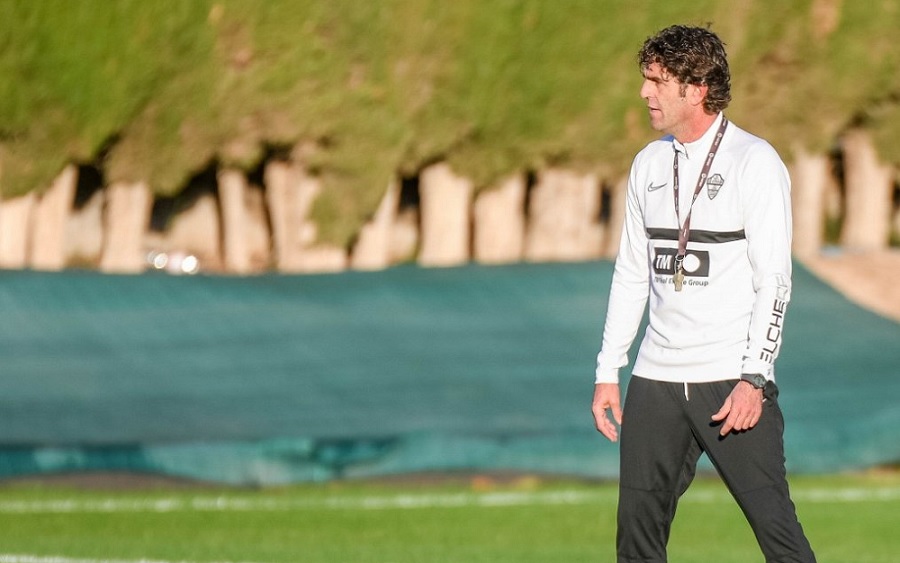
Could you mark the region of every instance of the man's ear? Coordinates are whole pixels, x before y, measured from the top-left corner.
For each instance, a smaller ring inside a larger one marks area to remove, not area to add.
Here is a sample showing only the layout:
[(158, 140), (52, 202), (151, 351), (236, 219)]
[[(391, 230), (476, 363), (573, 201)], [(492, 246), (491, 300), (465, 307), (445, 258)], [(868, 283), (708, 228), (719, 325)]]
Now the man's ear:
[(702, 105), (708, 93), (708, 85), (688, 85), (686, 95), (688, 101), (693, 105)]

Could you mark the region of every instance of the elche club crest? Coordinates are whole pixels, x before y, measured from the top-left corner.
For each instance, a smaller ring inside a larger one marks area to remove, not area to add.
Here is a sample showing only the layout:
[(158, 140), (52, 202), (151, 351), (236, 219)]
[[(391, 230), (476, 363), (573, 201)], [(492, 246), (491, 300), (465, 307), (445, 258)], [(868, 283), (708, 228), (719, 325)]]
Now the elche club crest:
[(714, 199), (718, 194), (720, 190), (724, 183), (724, 179), (721, 175), (717, 173), (709, 177), (706, 182), (707, 194), (710, 200)]

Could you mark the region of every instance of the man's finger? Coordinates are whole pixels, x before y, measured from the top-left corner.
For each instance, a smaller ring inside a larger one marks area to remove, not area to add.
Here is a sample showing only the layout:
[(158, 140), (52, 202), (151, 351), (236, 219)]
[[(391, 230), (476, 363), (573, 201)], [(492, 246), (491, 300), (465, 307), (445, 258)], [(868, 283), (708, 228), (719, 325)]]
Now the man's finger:
[(598, 431), (602, 433), (605, 437), (614, 442), (617, 441), (617, 432), (616, 428), (608, 418), (605, 409), (603, 409), (598, 412), (596, 410), (594, 414), (595, 420), (595, 425)]
[(733, 428), (736, 431), (743, 431), (748, 429), (750, 425), (750, 418), (745, 416), (740, 418), (739, 418)]
[(618, 437), (616, 428), (610, 423), (608, 421), (600, 431), (604, 436), (612, 442), (617, 442)]
[(748, 420), (747, 429), (748, 430), (756, 426), (760, 419), (762, 414), (761, 410), (755, 410), (748, 416)]
[(716, 422), (722, 421), (727, 417), (731, 410), (731, 400), (729, 396), (725, 401), (719, 411), (712, 415), (712, 420)]
[(735, 422), (732, 417), (728, 417), (725, 421), (720, 431), (720, 436), (725, 436), (733, 430), (735, 426)]
[(595, 385), (592, 406), (592, 410), (597, 430), (601, 432), (605, 437), (614, 442), (617, 441), (618, 435), (617, 428), (609, 418), (606, 410), (609, 409), (617, 423), (621, 423), (621, 418), (620, 397), (618, 384), (604, 384), (600, 383)]
[(761, 418), (761, 411), (760, 413), (756, 413), (752, 418), (749, 427), (752, 428), (756, 426)]

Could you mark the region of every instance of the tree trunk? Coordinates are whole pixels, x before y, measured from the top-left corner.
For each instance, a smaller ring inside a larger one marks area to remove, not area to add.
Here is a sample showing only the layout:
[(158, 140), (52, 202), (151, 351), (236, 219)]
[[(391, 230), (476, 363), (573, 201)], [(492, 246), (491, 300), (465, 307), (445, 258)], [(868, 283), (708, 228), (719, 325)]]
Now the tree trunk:
[(103, 218), (105, 195), (102, 190), (96, 190), (87, 201), (72, 212), (66, 226), (66, 263), (70, 265), (77, 265), (94, 268), (100, 263), (103, 251)]
[(37, 196), (32, 192), (25, 195), (13, 198), (0, 202), (0, 267), (8, 269), (23, 269), (27, 266), (30, 225)]
[(626, 210), (626, 200), (628, 180), (628, 176), (624, 176), (612, 185), (612, 191), (609, 204), (610, 208), (609, 221), (606, 226), (603, 247), (602, 257), (615, 259), (618, 253), (625, 220)]
[(492, 264), (510, 263), (520, 261), (523, 253), (525, 225), (525, 197), (526, 191), (525, 180), (522, 175), (514, 175), (502, 181), (498, 187), (481, 193), (476, 199), (474, 207), (474, 257), (477, 262)]
[(891, 223), (892, 232), (895, 237), (900, 238), (900, 208), (896, 208), (893, 212)]
[(842, 245), (849, 250), (873, 250), (885, 248), (889, 242), (891, 202), (894, 183), (894, 172), (891, 166), (883, 164), (879, 160), (876, 149), (869, 133), (863, 130), (857, 129), (846, 132), (842, 141), (844, 154), (845, 184), (846, 195), (844, 220), (842, 232)]
[(309, 218), (313, 205), (321, 190), (320, 180), (308, 174), (301, 164), (294, 162), (272, 162), (266, 166), (265, 175), (267, 206), (272, 227), (276, 269), (285, 273), (337, 272), (346, 269), (348, 260), (344, 249), (328, 245), (316, 244), (317, 226)]
[(66, 242), (65, 238), (66, 224), (73, 206), (78, 172), (74, 165), (68, 165), (54, 181), (49, 189), (40, 196), (34, 210), (32, 225), (30, 260), (31, 267), (37, 270), (58, 271), (66, 266)]
[(153, 197), (148, 185), (144, 182), (128, 183), (121, 182), (110, 185), (106, 188), (105, 227), (104, 247), (101, 262), (101, 270), (110, 273), (138, 273), (144, 270), (146, 266), (144, 239), (152, 211)]
[(412, 261), (416, 260), (416, 252), (420, 239), (420, 217), (418, 207), (410, 206), (405, 208), (401, 208), (398, 212), (391, 230), (389, 241), (389, 263), (394, 264)]
[(386, 268), (390, 265), (391, 251), (391, 236), (397, 214), (400, 195), (400, 187), (397, 181), (393, 180), (389, 185), (375, 214), (372, 219), (362, 227), (352, 253), (351, 268), (359, 270), (377, 270)]
[(420, 207), (422, 227), (421, 232), (421, 247), (419, 255), (419, 263), (425, 266), (436, 266), (440, 267), (458, 265), (467, 262), (470, 256), (470, 242), (471, 206), (473, 187), (469, 180), (456, 176), (447, 164), (442, 163), (430, 166), (421, 172), (420, 179)]
[(248, 188), (246, 177), (240, 170), (232, 169), (226, 169), (218, 172), (219, 199), (222, 217), (223, 253), (225, 270), (230, 273), (247, 274), (250, 270), (250, 255), (248, 245), (248, 215), (245, 203), (246, 192)]
[(250, 270), (259, 272), (270, 269), (272, 265), (272, 240), (264, 191), (260, 185), (248, 184), (244, 194), (245, 213), (246, 221), (245, 225), (246, 245)]
[(525, 257), (530, 261), (574, 261), (600, 258), (603, 248), (603, 230), (599, 223), (601, 200), (598, 178), (593, 174), (581, 175), (568, 171), (551, 169), (540, 174), (539, 180), (531, 195), (525, 251)]
[(800, 148), (795, 153), (795, 160), (792, 166), (793, 251), (797, 256), (802, 258), (814, 256), (820, 252), (824, 242), (825, 213), (826, 197), (830, 175), (830, 166), (828, 157), (824, 154), (813, 155)]
[(217, 198), (211, 193), (204, 193), (192, 202), (190, 206), (173, 217), (169, 229), (163, 235), (161, 240), (162, 250), (169, 252), (182, 252), (194, 255), (198, 260), (200, 270), (220, 271), (223, 269), (221, 220)]
[(297, 244), (295, 240), (293, 211), (294, 207), (293, 200), (294, 182), (293, 177), (295, 173), (291, 164), (283, 161), (271, 161), (265, 166), (264, 175), (266, 201), (272, 232), (273, 248), (275, 265), (278, 270), (284, 271), (292, 259), (292, 250)]

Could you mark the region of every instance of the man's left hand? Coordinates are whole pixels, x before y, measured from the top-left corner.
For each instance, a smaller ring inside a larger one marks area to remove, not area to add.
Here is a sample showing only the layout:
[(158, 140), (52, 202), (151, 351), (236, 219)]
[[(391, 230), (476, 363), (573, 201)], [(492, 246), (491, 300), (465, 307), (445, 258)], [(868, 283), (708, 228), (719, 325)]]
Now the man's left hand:
[(751, 384), (740, 380), (725, 400), (720, 410), (711, 417), (714, 422), (724, 422), (719, 435), (724, 436), (733, 431), (737, 432), (749, 430), (757, 424), (762, 414), (763, 396), (763, 390), (754, 388)]

